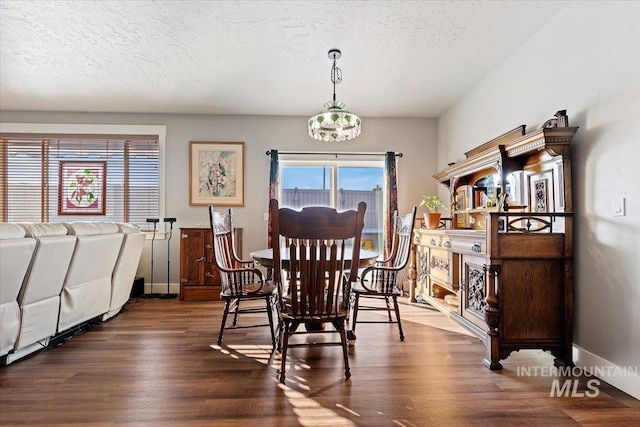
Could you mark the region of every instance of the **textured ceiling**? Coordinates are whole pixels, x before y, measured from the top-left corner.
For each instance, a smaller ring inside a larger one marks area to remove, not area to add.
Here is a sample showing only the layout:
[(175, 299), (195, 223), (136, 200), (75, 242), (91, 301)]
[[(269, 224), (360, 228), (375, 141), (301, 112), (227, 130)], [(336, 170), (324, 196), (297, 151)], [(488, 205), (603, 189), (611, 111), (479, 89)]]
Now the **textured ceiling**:
[(53, 1), (0, 0), (0, 110), (286, 115), (310, 115), (320, 110), (332, 95), (328, 49), (336, 47), (343, 51), (338, 63), (344, 78), (336, 89), (338, 99), (346, 102), (346, 108), (365, 116), (436, 117), (554, 17), (569, 2), (529, 1), (185, 1), (108, 0)]

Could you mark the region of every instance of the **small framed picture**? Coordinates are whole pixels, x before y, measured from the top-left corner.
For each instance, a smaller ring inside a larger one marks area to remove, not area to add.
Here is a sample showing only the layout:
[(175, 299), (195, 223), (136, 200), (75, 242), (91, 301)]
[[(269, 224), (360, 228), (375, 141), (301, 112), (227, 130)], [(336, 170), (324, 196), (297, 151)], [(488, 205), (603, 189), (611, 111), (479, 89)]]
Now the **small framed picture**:
[(210, 142), (190, 141), (190, 201), (190, 205), (244, 206), (244, 142)]
[(61, 161), (59, 167), (58, 215), (105, 215), (106, 185), (106, 162), (102, 161)]

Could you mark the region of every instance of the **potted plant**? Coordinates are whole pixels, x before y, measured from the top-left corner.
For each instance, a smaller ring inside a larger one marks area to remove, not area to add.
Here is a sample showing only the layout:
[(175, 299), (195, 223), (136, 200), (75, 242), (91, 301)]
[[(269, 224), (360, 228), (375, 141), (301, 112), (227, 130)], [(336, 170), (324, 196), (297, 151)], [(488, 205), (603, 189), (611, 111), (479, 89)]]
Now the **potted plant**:
[(439, 227), (440, 221), (441, 213), (437, 211), (439, 207), (446, 208), (446, 206), (442, 203), (441, 198), (437, 195), (432, 196), (422, 195), (422, 201), (420, 206), (425, 206), (429, 212), (424, 214), (424, 219), (426, 228), (431, 229), (435, 229)]

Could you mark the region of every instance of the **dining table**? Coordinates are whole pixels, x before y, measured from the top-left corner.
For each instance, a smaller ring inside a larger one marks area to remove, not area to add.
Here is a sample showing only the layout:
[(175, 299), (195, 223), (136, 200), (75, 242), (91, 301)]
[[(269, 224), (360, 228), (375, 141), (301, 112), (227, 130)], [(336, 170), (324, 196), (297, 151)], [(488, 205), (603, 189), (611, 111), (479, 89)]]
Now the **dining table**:
[[(270, 249), (263, 249), (251, 252), (250, 255), (255, 262), (260, 265), (267, 268), (273, 268), (273, 249), (269, 248)], [(379, 256), (377, 252), (370, 250), (360, 249), (358, 268), (365, 268), (374, 264)], [(282, 268), (286, 270), (288, 269), (289, 259), (289, 253), (287, 248), (282, 248), (280, 252), (281, 254), (281, 258)], [(351, 267), (351, 250), (347, 250), (345, 257), (345, 268), (348, 269)]]

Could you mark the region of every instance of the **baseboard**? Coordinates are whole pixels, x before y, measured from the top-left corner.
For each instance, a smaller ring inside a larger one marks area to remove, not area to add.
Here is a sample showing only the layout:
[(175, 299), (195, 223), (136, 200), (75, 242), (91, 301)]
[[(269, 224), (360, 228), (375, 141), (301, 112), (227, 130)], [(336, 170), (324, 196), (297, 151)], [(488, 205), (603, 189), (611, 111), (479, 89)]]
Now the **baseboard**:
[(575, 364), (579, 367), (635, 398), (640, 400), (640, 368), (637, 366), (619, 366), (578, 346), (573, 344), (573, 359)]

